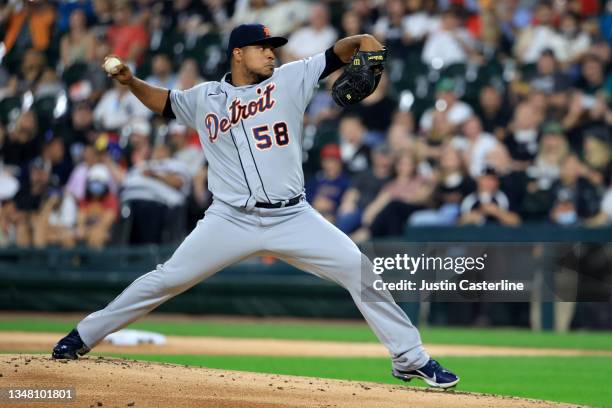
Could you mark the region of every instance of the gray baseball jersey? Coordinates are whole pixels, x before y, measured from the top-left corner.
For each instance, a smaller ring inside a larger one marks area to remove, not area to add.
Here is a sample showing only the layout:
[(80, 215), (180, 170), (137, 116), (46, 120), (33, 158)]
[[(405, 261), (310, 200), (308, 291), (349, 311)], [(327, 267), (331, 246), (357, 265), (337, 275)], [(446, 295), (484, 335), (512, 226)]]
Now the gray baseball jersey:
[(92, 347), (99, 343), (104, 337), (146, 314), (159, 305), (235, 262), (257, 255), (272, 255), (298, 268), (341, 285), (346, 288), (375, 334), (388, 349), (395, 367), (402, 370), (417, 369), (426, 364), (429, 358), (422, 346), (418, 331), (388, 293), (380, 292), (377, 301), (361, 302), (361, 290), (369, 284), (361, 280), (361, 268), (371, 268), (371, 263), (348, 237), (325, 219), (304, 200), (285, 208), (255, 208), (255, 202), (274, 203), (295, 197), (303, 192), (303, 175), (301, 165), (301, 135), (304, 110), (325, 67), (326, 59), (323, 53), (313, 57), (283, 65), (269, 79), (254, 85), (235, 87), (226, 81), (204, 83), (186, 91), (172, 91), (170, 95), (172, 108), (177, 118), (198, 131), (209, 166), (209, 189), (213, 192), (215, 200), (202, 219), (167, 261), (136, 280), (105, 308), (89, 315), (78, 324), (77, 329), (86, 345)]
[(173, 110), (178, 120), (197, 130), (209, 167), (209, 188), (216, 199), (237, 207), (252, 208), (256, 202), (276, 203), (296, 196), (303, 192), (304, 180), (302, 169), (302, 133), (304, 112), (325, 67), (325, 54), (321, 53), (312, 57), (286, 64), (276, 69), (270, 78), (258, 84), (236, 87), (224, 80), (203, 83), (186, 91), (172, 91), (170, 95)]

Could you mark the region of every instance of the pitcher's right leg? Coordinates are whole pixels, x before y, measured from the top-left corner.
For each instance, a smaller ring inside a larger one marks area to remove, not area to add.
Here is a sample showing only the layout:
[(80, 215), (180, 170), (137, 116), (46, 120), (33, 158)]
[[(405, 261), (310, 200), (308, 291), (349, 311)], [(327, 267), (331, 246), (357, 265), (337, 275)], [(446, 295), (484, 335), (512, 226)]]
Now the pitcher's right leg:
[(102, 310), (92, 313), (80, 322), (77, 327), (78, 334), (87, 349), (91, 349), (107, 335), (120, 329), (151, 311), (162, 303), (179, 294), (225, 267), (247, 257), (257, 251), (259, 245), (253, 225), (246, 216), (239, 221), (225, 216), (223, 205), (213, 205), (204, 217), (165, 263), (159, 265), (152, 271), (138, 278)]

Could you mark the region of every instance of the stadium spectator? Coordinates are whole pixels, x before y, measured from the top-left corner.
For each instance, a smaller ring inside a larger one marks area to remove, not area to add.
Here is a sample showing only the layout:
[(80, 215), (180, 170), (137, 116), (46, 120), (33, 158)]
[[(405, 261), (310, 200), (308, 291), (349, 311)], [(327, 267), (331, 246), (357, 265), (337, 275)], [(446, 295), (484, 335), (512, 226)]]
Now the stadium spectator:
[(436, 176), (438, 180), (433, 195), (433, 208), (415, 211), (410, 217), (409, 224), (417, 226), (430, 225), (446, 226), (455, 224), (459, 218), (460, 212), (460, 205), (464, 198), (475, 190), (475, 181), (468, 175), (463, 162), (461, 152), (453, 147), (449, 142), (442, 147), (439, 163), (439, 168)]
[(66, 154), (64, 142), (62, 138), (49, 131), (46, 134), (41, 153), (41, 158), (46, 162), (51, 163), (51, 174), (54, 182), (62, 186), (66, 183), (72, 170), (72, 163), (69, 155)]
[(198, 65), (195, 59), (190, 58), (183, 61), (179, 70), (177, 81), (176, 88), (180, 90), (184, 90), (189, 89), (200, 83), (204, 81), (200, 75)]
[(412, 213), (423, 208), (429, 204), (435, 185), (435, 180), (431, 177), (426, 177), (418, 173), (417, 156), (410, 150), (399, 153), (395, 165), (395, 178), (386, 184), (373, 202), (364, 210), (363, 223), (369, 226), (372, 237), (393, 236), (401, 235), (405, 228), (406, 222)]
[(418, 44), (422, 42), (431, 31), (438, 27), (440, 23), (439, 20), (434, 13), (436, 5), (435, 1), (427, 0), (409, 0), (406, 2), (407, 14), (403, 22), (404, 28), (403, 41), (405, 44), (409, 44), (413, 43)]
[(20, 187), (19, 182), (13, 175), (4, 169), (2, 164), (0, 161), (0, 247), (4, 247), (15, 243), (15, 239), (17, 218), (17, 212), (15, 204), (12, 200), (15, 195), (18, 191)]
[(116, 55), (127, 63), (134, 66), (139, 65), (142, 61), (147, 48), (149, 39), (147, 31), (143, 24), (134, 18), (132, 7), (129, 1), (120, 0), (115, 3), (113, 10), (113, 23), (108, 29), (106, 34), (110, 44), (112, 54)]
[(372, 29), (378, 17), (378, 11), (376, 8), (375, 4), (368, 0), (357, 0), (349, 2), (348, 9), (349, 9), (357, 14), (359, 18), (362, 23), (365, 32), (372, 33)]
[(37, 118), (34, 112), (29, 110), (20, 113), (12, 127), (14, 128), (8, 131), (4, 141), (0, 147), (0, 152), (2, 155), (5, 166), (14, 168), (14, 173), (18, 175), (17, 170), (25, 163), (30, 163), (40, 152), (40, 148), (41, 138), (39, 134)]
[(41, 204), (40, 211), (32, 217), (32, 245), (39, 248), (44, 248), (50, 245), (58, 245), (65, 248), (69, 248), (75, 245), (75, 227), (77, 219), (77, 205), (75, 199), (69, 194), (64, 194), (60, 186), (54, 186), (49, 189), (46, 197)]
[(100, 101), (95, 108), (93, 113), (96, 126), (100, 129), (108, 131), (116, 131), (129, 123), (133, 118), (148, 118), (151, 114), (149, 110), (124, 86), (115, 81), (113, 88), (105, 92)]
[(267, 0), (247, 0), (238, 3), (235, 11), (231, 19), (232, 26), (236, 26), (242, 24), (260, 23), (265, 24), (266, 16), (270, 11)]
[(436, 161), (439, 159), (441, 148), (444, 143), (452, 139), (455, 133), (455, 128), (449, 120), (448, 116), (443, 112), (434, 109), (432, 117), (432, 128), (421, 136), (418, 140), (419, 151), (424, 159)]
[(335, 222), (338, 209), (345, 193), (349, 186), (350, 179), (343, 171), (343, 166), (341, 158), (339, 145), (334, 144), (327, 144), (321, 150), (321, 169), (306, 187), (306, 195), (312, 206), (331, 222)]
[(390, 0), (385, 2), (385, 13), (379, 17), (373, 28), (373, 35), (382, 43), (393, 46), (401, 44), (407, 29), (405, 22), (405, 16), (406, 12), (404, 2), (400, 0)]
[(189, 143), (189, 129), (175, 121), (171, 121), (168, 127), (167, 143), (172, 153), (172, 157), (182, 163), (189, 173), (192, 180), (190, 193), (187, 199), (187, 212), (188, 226), (193, 226), (199, 220), (206, 209), (212, 203), (212, 196), (210, 192), (207, 188), (207, 170), (204, 156), (201, 149), (200, 144), (193, 144)]
[(415, 139), (411, 132), (409, 127), (403, 124), (397, 123), (391, 125), (387, 133), (386, 140), (390, 147), (393, 152), (402, 151), (408, 149), (414, 149), (416, 144)]
[(77, 218), (77, 224), (75, 234), (76, 240), (83, 243), (92, 248), (102, 248), (109, 240), (111, 235), (112, 227), (118, 213), (118, 201), (117, 197), (110, 189), (111, 176), (106, 166), (102, 164), (95, 164), (88, 169), (86, 181), (86, 192), (84, 197), (78, 203), (79, 208)]
[(598, 93), (597, 96), (589, 95), (580, 91), (576, 91), (570, 98), (569, 107), (567, 113), (561, 123), (570, 137), (570, 142), (573, 149), (578, 152), (582, 149), (583, 135), (585, 130), (595, 124), (604, 122), (606, 117), (606, 111), (610, 109), (606, 105), (605, 97), (603, 92)]
[(464, 124), (462, 128), (463, 134), (452, 139), (452, 144), (463, 152), (464, 159), (468, 166), (468, 171), (471, 177), (478, 177), (482, 172), (486, 166), (486, 156), (499, 142), (490, 134), (483, 131), (480, 121), (476, 116), (471, 116)]
[(205, 163), (205, 159), (200, 146), (189, 144), (188, 137), (188, 128), (185, 126), (180, 124), (176, 121), (171, 121), (168, 127), (168, 145), (172, 152), (172, 157), (180, 161), (185, 165), (192, 177), (202, 169)]
[(92, 27), (92, 31), (94, 35), (98, 38), (105, 36), (108, 29), (112, 24), (113, 20), (113, 0), (93, 0), (92, 5), (94, 12), (95, 17), (95, 21)]
[(152, 85), (169, 89), (174, 89), (177, 82), (177, 77), (173, 74), (171, 59), (165, 54), (156, 54), (152, 60), (152, 74), (145, 80)]
[(504, 140), (504, 143), (508, 149), (513, 161), (513, 168), (523, 170), (530, 166), (537, 154), (538, 150), (538, 130), (543, 119), (540, 112), (527, 102), (524, 102), (517, 106), (512, 122), (510, 126), (511, 132)]
[(585, 176), (591, 183), (597, 187), (604, 187), (608, 185), (609, 179), (612, 174), (612, 157), (611, 142), (608, 129), (601, 127), (594, 127), (585, 131), (584, 143), (582, 151), (585, 163)]
[(347, 171), (351, 174), (366, 170), (370, 164), (370, 147), (365, 144), (366, 130), (360, 117), (353, 114), (347, 114), (341, 118), (338, 128), (340, 139), (340, 148), (342, 160)]
[(533, 76), (527, 79), (531, 88), (531, 89), (548, 94), (561, 90), (565, 90), (569, 88), (571, 81), (565, 74), (561, 72), (554, 54), (553, 50), (547, 49), (542, 52), (537, 61), (536, 70)]
[(554, 12), (550, 2), (546, 1), (541, 1), (536, 7), (534, 19), (534, 25), (521, 30), (516, 41), (514, 49), (514, 54), (519, 62), (523, 64), (535, 63), (544, 50), (551, 49), (557, 58), (564, 55), (566, 51), (563, 49), (564, 45), (564, 41), (553, 26)]
[(521, 221), (519, 215), (511, 210), (508, 198), (504, 192), (499, 189), (500, 182), (496, 170), (492, 167), (485, 167), (477, 179), (477, 190), (464, 198), (461, 204), (461, 213), (460, 224), (467, 225), (499, 224), (509, 226), (517, 226)]
[(309, 25), (298, 29), (291, 34), (287, 45), (283, 48), (284, 58), (285, 62), (310, 56), (323, 51), (333, 45), (337, 38), (337, 32), (330, 24), (330, 17), (328, 8), (325, 4), (316, 3), (311, 7)]
[(342, 14), (341, 27), (341, 33), (342, 37), (357, 35), (363, 33), (362, 24), (360, 17), (355, 11), (351, 10), (347, 10)]
[(388, 96), (388, 76), (383, 74), (377, 88), (373, 93), (358, 104), (347, 107), (344, 112), (355, 114), (361, 118), (365, 127), (370, 131), (375, 132), (379, 135), (383, 135), (390, 125), (392, 120), (392, 116), (397, 107), (397, 103)]
[(123, 150), (125, 165), (129, 168), (140, 165), (150, 157), (151, 149), (152, 125), (147, 121), (140, 118), (136, 118), (124, 126), (121, 131), (121, 137), (120, 144), (125, 146)]
[(593, 186), (583, 175), (585, 172), (584, 165), (575, 154), (570, 154), (564, 160), (561, 167), (560, 178), (555, 183), (552, 188), (552, 200), (550, 207), (550, 217), (553, 222), (560, 225), (575, 225), (579, 224), (584, 220), (597, 214), (599, 209), (599, 198), (597, 192)]
[(448, 123), (454, 127), (460, 126), (464, 122), (472, 115), (473, 111), (469, 105), (459, 99), (456, 93), (456, 82), (449, 78), (443, 78), (437, 83), (435, 88), (436, 94), (436, 99), (435, 106), (427, 110), (422, 116), (419, 125), (421, 132), (428, 132), (432, 129), (434, 112), (437, 111), (442, 113), (446, 116)]
[(123, 182), (123, 188), (120, 196), (122, 204), (128, 204), (131, 221), (130, 244), (161, 243), (167, 240), (165, 236), (169, 223), (179, 224), (175, 216), (177, 211), (183, 206), (190, 189), (190, 179), (188, 170), (184, 164), (170, 156), (170, 149), (165, 145), (161, 144), (154, 147), (149, 160), (146, 160), (134, 165), (128, 172)]
[(75, 102), (88, 102), (94, 106), (108, 89), (110, 83), (106, 72), (100, 68), (100, 61), (103, 61), (105, 56), (110, 53), (110, 43), (103, 37), (96, 37), (96, 47), (94, 47), (94, 57), (88, 64), (85, 72), (83, 76), (78, 75), (74, 82), (68, 83), (69, 87), (68, 89), (71, 100)]
[(278, 0), (271, 5), (265, 22), (272, 32), (278, 35), (284, 36), (294, 31), (305, 22), (307, 22), (310, 10), (310, 2), (303, 0)]
[(77, 8), (70, 15), (69, 31), (61, 37), (60, 48), (60, 60), (63, 65), (64, 70), (76, 63), (88, 63), (94, 59), (95, 39), (93, 35), (87, 28), (87, 17), (84, 10)]
[[(78, 201), (83, 200), (87, 193), (87, 182), (90, 169), (97, 164), (105, 165), (106, 170), (110, 172), (111, 176), (106, 182), (110, 193), (116, 195), (118, 192), (118, 181), (122, 179), (122, 175), (116, 175), (123, 172), (119, 169), (113, 171), (109, 170), (117, 167), (112, 160), (108, 159), (108, 154), (101, 144), (97, 144), (89, 144), (84, 146), (82, 160), (73, 170), (69, 178), (65, 188), (66, 192), (71, 194)], [(102, 147), (102, 150), (97, 150)], [(101, 171), (97, 170), (98, 174)]]
[(372, 165), (371, 169), (366, 170), (355, 175), (352, 179), (351, 184), (345, 193), (338, 211), (338, 215), (336, 223), (339, 229), (348, 234), (352, 233), (361, 227), (362, 223), (363, 212), (378, 195), (383, 186), (390, 181), (392, 176), (394, 159), (391, 147), (386, 144), (381, 144), (372, 149)]
[(169, 54), (171, 52), (176, 55), (178, 61), (184, 58), (196, 58), (200, 59), (205, 56), (208, 57), (206, 61), (202, 61), (202, 67), (214, 63), (218, 64), (221, 59), (222, 54), (219, 50), (214, 54), (209, 54), (207, 50), (212, 39), (204, 34), (207, 32), (206, 25), (199, 14), (186, 14), (184, 22), (180, 23), (177, 28), (178, 32), (169, 38), (171, 50), (170, 48), (165, 52)]
[(87, 21), (92, 21), (96, 18), (94, 12), (93, 1), (89, 0), (77, 0), (79, 1), (61, 2), (60, 1), (57, 7), (56, 29), (62, 34), (68, 32), (70, 29), (70, 18), (75, 10), (79, 10), (83, 12), (83, 14)]
[(506, 55), (510, 55), (512, 47), (522, 30), (529, 26), (532, 20), (532, 11), (528, 5), (524, 4), (519, 0), (511, 0), (498, 3), (497, 11), (500, 18), (500, 28), (501, 32), (500, 47), (501, 51)]
[(513, 161), (507, 148), (502, 143), (497, 143), (487, 154), (485, 158), (485, 167), (490, 167), (494, 169), (498, 177), (500, 184), (500, 189), (507, 196), (509, 203), (509, 208), (522, 216), (521, 210), (521, 206), (524, 200), (527, 187), (528, 179), (525, 169), (518, 169), (514, 168)]
[(12, 89), (12, 94), (18, 96), (31, 91), (34, 97), (40, 96), (39, 89), (47, 82), (51, 82), (55, 79), (55, 74), (47, 64), (47, 60), (44, 54), (40, 51), (33, 49), (28, 49), (24, 54), (20, 66), (19, 74), (13, 77), (9, 85)]
[(47, 195), (51, 176), (51, 163), (45, 162), (42, 158), (38, 157), (28, 165), (28, 176), (21, 184), (19, 190), (14, 198), (17, 211), (16, 216), (16, 245), (26, 247), (32, 245), (32, 232), (33, 222), (41, 207), (41, 204)]
[(316, 90), (305, 112), (304, 119), (305, 125), (314, 125), (318, 127), (322, 127), (330, 123), (334, 122), (341, 112), (341, 109), (335, 103), (330, 93), (334, 82), (337, 80), (340, 75), (340, 71), (338, 71), (331, 74), (325, 81), (325, 87), (321, 86), (318, 90)]
[(506, 128), (511, 119), (510, 111), (508, 104), (501, 92), (495, 86), (487, 85), (480, 90), (477, 108), (477, 114), (482, 124), (484, 131), (493, 135), (499, 140), (503, 140), (506, 135)]
[(164, 16), (159, 8), (155, 8), (151, 10), (152, 14), (149, 20), (148, 28), (149, 36), (149, 41), (147, 54), (173, 53), (174, 33), (171, 27), (171, 23), (170, 18)]
[(567, 67), (579, 62), (580, 60), (589, 49), (591, 42), (590, 36), (585, 32), (580, 30), (580, 17), (574, 13), (568, 12), (563, 15), (560, 20), (559, 28), (564, 54), (559, 58), (561, 63)]
[(527, 169), (527, 175), (534, 180), (533, 188), (528, 188), (533, 191), (536, 187), (540, 190), (549, 190), (554, 182), (559, 178), (561, 164), (569, 152), (569, 146), (567, 140), (564, 135), (562, 127), (557, 123), (552, 122), (545, 125), (539, 143), (538, 153), (532, 166)]
[(605, 64), (596, 54), (588, 54), (582, 59), (581, 66), (581, 75), (576, 84), (579, 89), (581, 89), (584, 94), (593, 96), (597, 95), (600, 91), (605, 91), (609, 93), (612, 91), (612, 84), (610, 80), (612, 78), (612, 74), (608, 73), (606, 76)]
[(64, 140), (68, 143), (71, 148), (70, 152), (74, 160), (80, 159), (83, 146), (94, 142), (98, 135), (94, 129), (93, 116), (93, 112), (91, 106), (88, 102), (79, 102), (74, 104), (71, 112), (70, 119), (66, 125), (62, 129), (61, 133)]
[(435, 27), (426, 38), (421, 57), (423, 62), (438, 69), (456, 64), (463, 64), (467, 63), (471, 60), (476, 60), (478, 56), (475, 40), (471, 35), (462, 25), (462, 17), (459, 10), (449, 9), (442, 13), (439, 26)]
[(550, 208), (551, 194), (553, 184), (559, 179), (561, 164), (570, 151), (568, 142), (563, 133), (562, 127), (557, 123), (549, 123), (544, 126), (540, 139), (538, 153), (533, 164), (526, 169), (526, 182), (524, 198), (521, 204), (521, 213), (525, 221), (546, 222)]
[(224, 32), (228, 32), (231, 30), (230, 13), (230, 9), (232, 9), (232, 5), (227, 2), (223, 0), (206, 0), (206, 5), (208, 6), (211, 16), (211, 21), (220, 31)]
[(24, 54), (28, 50), (45, 51), (50, 45), (56, 14), (54, 9), (49, 1), (44, 0), (40, 1), (22, 1), (12, 2), (4, 5), (9, 13), (4, 30), (4, 35), (3, 42), (5, 49), (5, 63), (11, 72), (15, 72), (18, 65)]

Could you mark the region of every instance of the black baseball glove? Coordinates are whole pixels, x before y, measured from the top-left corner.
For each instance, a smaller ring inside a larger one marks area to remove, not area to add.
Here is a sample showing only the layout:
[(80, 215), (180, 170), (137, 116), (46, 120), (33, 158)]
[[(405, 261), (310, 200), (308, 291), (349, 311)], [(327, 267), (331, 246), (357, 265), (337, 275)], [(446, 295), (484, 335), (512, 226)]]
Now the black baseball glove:
[(341, 107), (357, 103), (373, 93), (379, 82), (384, 68), (384, 64), (386, 60), (386, 49), (378, 51), (357, 51), (340, 77), (334, 82), (331, 93), (334, 100)]

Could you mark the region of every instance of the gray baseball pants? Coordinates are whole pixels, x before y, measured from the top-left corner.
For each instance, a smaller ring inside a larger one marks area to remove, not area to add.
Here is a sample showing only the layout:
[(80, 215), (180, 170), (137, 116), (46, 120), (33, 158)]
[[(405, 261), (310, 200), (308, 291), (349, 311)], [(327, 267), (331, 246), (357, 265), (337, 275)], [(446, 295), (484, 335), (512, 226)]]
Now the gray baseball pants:
[(103, 340), (105, 336), (122, 328), (145, 315), (164, 302), (181, 293), (226, 267), (252, 256), (268, 254), (276, 257), (298, 268), (334, 282), (347, 289), (372, 330), (389, 351), (395, 368), (405, 370), (417, 369), (426, 364), (429, 358), (422, 345), (419, 333), (405, 313), (396, 305), (388, 294), (382, 293), (379, 302), (361, 302), (362, 281), (361, 276), (362, 262), (371, 263), (347, 236), (326, 220), (320, 214), (304, 201), (294, 206), (277, 209), (260, 209), (246, 210), (230, 206), (217, 200), (207, 210), (206, 215), (186, 238), (167, 261), (137, 279), (103, 309), (89, 315), (78, 324), (77, 329), (83, 341), (91, 348)]

